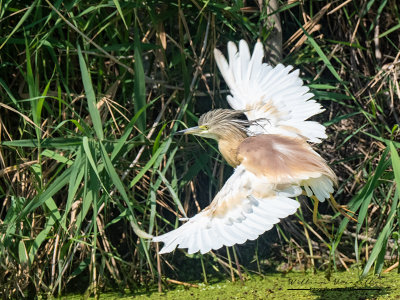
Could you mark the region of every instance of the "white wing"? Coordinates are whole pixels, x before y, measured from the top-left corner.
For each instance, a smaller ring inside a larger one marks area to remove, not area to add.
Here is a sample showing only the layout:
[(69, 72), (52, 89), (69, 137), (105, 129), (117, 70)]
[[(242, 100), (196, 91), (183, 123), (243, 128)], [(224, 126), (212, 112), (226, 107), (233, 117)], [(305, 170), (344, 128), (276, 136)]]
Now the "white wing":
[(273, 190), (274, 185), (270, 183), (264, 178), (257, 177), (242, 166), (238, 166), (210, 205), (178, 228), (165, 234), (153, 238), (153, 242), (163, 242), (164, 246), (159, 253), (161, 254), (170, 252), (177, 248), (188, 248), (189, 255), (198, 251), (205, 253), (213, 249), (218, 249), (224, 246), (230, 246), (243, 243), (247, 240), (253, 240), (266, 231), (270, 229), (283, 218), (294, 213), (299, 206), (298, 202), (287, 197), (298, 196), (301, 192), (301, 188), (289, 185), (283, 190)]
[(246, 41), (242, 40), (239, 43), (239, 51), (233, 42), (228, 43), (229, 64), (223, 55), (218, 49), (214, 50), (215, 59), (232, 95), (227, 97), (230, 106), (236, 110), (244, 110), (249, 120), (259, 120), (257, 125), (252, 126), (249, 130), (252, 135), (267, 133), (272, 134), (279, 134), (289, 136), (299, 136), (311, 142), (321, 142), (319, 138), (326, 138), (325, 126), (313, 121), (305, 121), (310, 117), (323, 111), (322, 107), (314, 100), (310, 100), (313, 96), (308, 87), (304, 86), (302, 81), (299, 77), (299, 69), (289, 73), (293, 68), (292, 66), (284, 67), (281, 63), (274, 67), (262, 62), (264, 53), (261, 42), (256, 43), (252, 57)]

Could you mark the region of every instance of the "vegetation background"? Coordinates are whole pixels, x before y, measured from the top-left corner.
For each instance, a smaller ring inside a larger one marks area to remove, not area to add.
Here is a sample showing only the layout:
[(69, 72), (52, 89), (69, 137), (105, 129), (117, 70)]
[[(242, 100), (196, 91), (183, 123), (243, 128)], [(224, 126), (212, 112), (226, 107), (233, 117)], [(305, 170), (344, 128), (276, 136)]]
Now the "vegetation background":
[[(235, 278), (273, 270), (325, 270), (327, 276), (336, 269), (356, 268), (362, 277), (373, 269), (376, 274), (399, 267), (399, 199), (400, 171), (399, 146), (400, 8), (397, 0), (297, 1), (154, 1), (50, 1), (46, 0), (24, 1), (0, 1), (0, 248), (0, 294), (4, 298), (42, 294), (56, 295), (72, 291), (94, 293), (110, 288), (133, 291), (157, 282), (160, 289), (168, 284), (224, 277)], [(310, 200), (299, 199), (302, 205), (298, 213), (255, 241), (203, 255), (187, 255), (181, 249), (170, 255), (157, 256), (158, 246), (136, 235), (141, 230), (155, 236), (179, 225), (178, 217), (191, 216), (207, 205), (232, 171), (222, 160), (213, 142), (190, 137), (181, 138), (171, 135), (178, 129), (194, 125), (201, 114), (214, 107), (226, 107), (227, 89), (217, 70), (212, 54), (215, 47), (225, 51), (226, 42), (244, 39), (252, 46), (258, 38), (268, 47), (267, 60), (295, 66), (326, 111), (316, 118), (328, 127), (329, 138), (318, 148), (340, 178), (335, 198), (354, 212), (358, 222), (349, 221), (334, 213), (329, 206), (321, 206), (319, 217), (327, 224), (330, 234), (326, 235), (311, 224)]]

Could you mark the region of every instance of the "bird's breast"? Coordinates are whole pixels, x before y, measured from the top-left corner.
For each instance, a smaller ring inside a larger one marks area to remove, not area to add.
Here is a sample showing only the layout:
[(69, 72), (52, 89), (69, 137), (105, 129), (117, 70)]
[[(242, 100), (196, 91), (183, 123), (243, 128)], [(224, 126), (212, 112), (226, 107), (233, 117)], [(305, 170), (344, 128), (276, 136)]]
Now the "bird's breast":
[(230, 165), (234, 168), (240, 164), (240, 162), (238, 159), (238, 149), (241, 142), (242, 141), (236, 140), (219, 140), (218, 146), (220, 151), (222, 155), (229, 165)]

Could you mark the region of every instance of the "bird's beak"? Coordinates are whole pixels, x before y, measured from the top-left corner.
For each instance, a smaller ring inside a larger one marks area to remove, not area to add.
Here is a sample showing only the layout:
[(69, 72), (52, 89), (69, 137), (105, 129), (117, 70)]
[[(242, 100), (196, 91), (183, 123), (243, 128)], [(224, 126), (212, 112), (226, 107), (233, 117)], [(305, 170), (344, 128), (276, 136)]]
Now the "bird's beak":
[(180, 134), (184, 135), (191, 134), (197, 134), (203, 131), (199, 126), (194, 126), (196, 127), (187, 128), (187, 129), (176, 132), (175, 133), (176, 135), (180, 135)]

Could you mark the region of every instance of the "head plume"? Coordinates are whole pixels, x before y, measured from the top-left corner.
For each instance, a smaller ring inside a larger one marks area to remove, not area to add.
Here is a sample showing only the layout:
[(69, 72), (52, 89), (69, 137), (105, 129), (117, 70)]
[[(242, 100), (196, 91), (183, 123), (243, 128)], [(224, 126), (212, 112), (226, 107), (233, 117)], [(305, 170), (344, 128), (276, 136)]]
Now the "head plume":
[(230, 109), (217, 109), (208, 112), (202, 115), (199, 119), (198, 124), (200, 128), (208, 132), (210, 137), (217, 139), (223, 138), (229, 135), (236, 135), (247, 136), (247, 129), (251, 124), (252, 122), (247, 120), (246, 116), (244, 115), (243, 111), (234, 110)]

